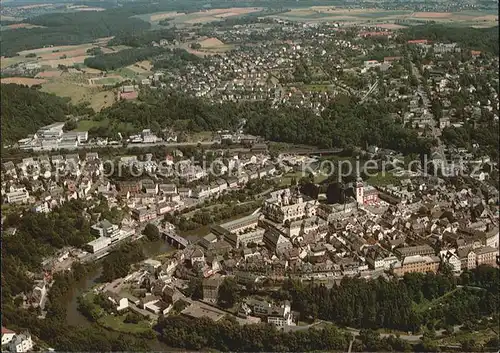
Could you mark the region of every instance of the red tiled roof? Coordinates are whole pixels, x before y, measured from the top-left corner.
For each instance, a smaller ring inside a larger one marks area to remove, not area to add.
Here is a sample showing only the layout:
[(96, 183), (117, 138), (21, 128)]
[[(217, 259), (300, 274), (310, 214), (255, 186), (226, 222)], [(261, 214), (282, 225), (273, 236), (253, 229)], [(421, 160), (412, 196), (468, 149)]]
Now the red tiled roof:
[(15, 334), (15, 332), (2, 326), (1, 332), (3, 334), (1, 335), (11, 333)]
[(428, 42), (428, 40), (426, 39), (421, 39), (419, 40), (408, 40), (407, 44), (427, 44)]

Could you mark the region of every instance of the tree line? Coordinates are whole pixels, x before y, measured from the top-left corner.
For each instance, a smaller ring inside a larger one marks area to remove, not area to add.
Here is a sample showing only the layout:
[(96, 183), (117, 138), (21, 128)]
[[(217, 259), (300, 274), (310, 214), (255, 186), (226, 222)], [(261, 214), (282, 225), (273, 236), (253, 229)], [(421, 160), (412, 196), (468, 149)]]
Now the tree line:
[(7, 143), (15, 142), (29, 134), (33, 134), (41, 127), (59, 121), (65, 121), (67, 115), (94, 114), (93, 110), (82, 105), (75, 106), (70, 103), (70, 99), (56, 96), (52, 94), (41, 92), (33, 88), (26, 86), (14, 84), (3, 84), (0, 94), (1, 114), (2, 142)]
[(46, 257), (54, 254), (56, 250), (68, 246), (80, 247), (94, 238), (90, 233), (90, 221), (82, 215), (86, 206), (79, 200), (73, 200), (67, 202), (47, 215), (40, 213), (28, 212), (21, 216), (17, 213), (7, 216), (3, 224), (4, 228), (13, 227), (17, 228), (15, 235), (2, 238), (2, 277), (3, 283), (2, 300), (12, 301), (13, 297), (23, 292), (31, 292), (33, 284), (28, 272), (36, 273), (42, 270), (42, 261)]
[(135, 12), (127, 10), (112, 9), (104, 11), (96, 12), (56, 13), (42, 15), (27, 19), (26, 22), (44, 27), (40, 28), (24, 29), (17, 29), (14, 31), (6, 31), (2, 32), (2, 45), (0, 49), (1, 55), (8, 56), (14, 56), (21, 51), (48, 46), (71, 45), (92, 42), (97, 39), (127, 33), (134, 33), (149, 29), (151, 24), (133, 16)]
[(489, 28), (475, 28), (467, 27), (449, 26), (438, 24), (427, 24), (429, 25), (415, 26), (411, 26), (403, 31), (403, 35), (398, 39), (404, 41), (412, 39), (427, 39), (436, 42), (457, 42), (461, 47), (488, 52), (495, 55), (499, 55), (499, 39), (498, 26)]
[[(302, 320), (321, 319), (345, 326), (368, 329), (385, 328), (407, 331), (418, 332), (423, 325), (434, 329), (443, 328), (452, 325), (458, 325), (468, 320), (477, 319), (494, 314), (498, 307), (498, 269), (487, 266), (481, 266), (476, 269), (464, 272), (457, 282), (452, 276), (441, 274), (407, 273), (402, 280), (386, 280), (381, 278), (376, 280), (367, 280), (352, 278), (343, 278), (340, 283), (328, 288), (323, 285), (311, 284), (307, 285), (296, 281), (287, 281), (283, 287), (283, 295), (292, 300), (292, 308), (300, 313)], [(478, 284), (482, 289), (456, 288), (457, 284)], [(426, 305), (430, 302), (445, 295), (447, 296), (439, 301), (439, 305)]]
[[(49, 292), (49, 300), (47, 304), (47, 313), (45, 319), (39, 319), (36, 311), (18, 308), (17, 303), (10, 301), (4, 301), (4, 290), (2, 290), (2, 324), (18, 332), (29, 329), (30, 333), (57, 351), (75, 352), (92, 351), (144, 351), (149, 349), (147, 341), (139, 337), (128, 334), (120, 334), (106, 330), (95, 325), (85, 326), (71, 326), (66, 323), (66, 309), (67, 295), (76, 282), (82, 279), (90, 268), (77, 263), (73, 265), (72, 270), (54, 274), (54, 283)], [(2, 277), (2, 284), (6, 283)]]
[(374, 145), (406, 153), (420, 153), (429, 151), (434, 141), (424, 138), (419, 138), (416, 132), (405, 128), (394, 121), (389, 115), (395, 112), (396, 107), (386, 102), (360, 104), (356, 98), (341, 95), (331, 102), (319, 116), (309, 109), (305, 108), (283, 107), (273, 108), (270, 101), (211, 103), (203, 99), (165, 90), (141, 92), (139, 98), (144, 104), (139, 105), (128, 102), (120, 102), (101, 111), (97, 118), (129, 123), (140, 129), (158, 124), (160, 128), (173, 128), (177, 131), (197, 132), (202, 131), (216, 131), (220, 129), (235, 129), (244, 118), (247, 122), (246, 129), (248, 133), (261, 136), (267, 140), (301, 144), (314, 145), (322, 148), (363, 146)]
[(115, 53), (97, 55), (93, 57), (89, 57), (84, 60), (84, 64), (89, 67), (105, 71), (113, 70), (133, 64), (136, 62), (146, 60), (162, 53), (164, 49), (157, 47), (147, 47), (143, 48), (137, 48), (125, 49)]

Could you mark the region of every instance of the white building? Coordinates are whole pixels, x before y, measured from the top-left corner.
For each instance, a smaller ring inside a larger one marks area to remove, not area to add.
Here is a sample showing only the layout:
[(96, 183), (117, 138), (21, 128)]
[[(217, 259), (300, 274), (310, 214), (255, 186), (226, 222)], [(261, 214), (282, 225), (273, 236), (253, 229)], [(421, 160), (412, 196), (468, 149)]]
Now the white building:
[(17, 190), (15, 191), (6, 193), (5, 195), (8, 203), (25, 203), (29, 200), (29, 195), (28, 191), (24, 190)]
[(105, 237), (100, 237), (86, 244), (88, 249), (91, 253), (95, 253), (107, 247), (111, 244), (111, 238)]
[(2, 326), (2, 346), (3, 346), (10, 343), (15, 336), (16, 334), (15, 332), (6, 328)]
[(293, 316), (292, 316), (290, 303), (286, 300), (281, 306), (272, 308), (267, 318), (269, 323), (279, 327), (289, 326), (292, 324), (292, 320)]
[(10, 352), (18, 353), (22, 353), (31, 351), (33, 348), (33, 344), (30, 333), (22, 333), (24, 334), (17, 335), (11, 340), (9, 344), (9, 348)]
[(100, 222), (96, 224), (91, 227), (91, 234), (93, 234), (100, 237), (106, 237), (114, 239), (114, 238), (118, 237), (119, 233), (119, 229), (117, 225), (112, 224), (112, 223), (105, 219)]

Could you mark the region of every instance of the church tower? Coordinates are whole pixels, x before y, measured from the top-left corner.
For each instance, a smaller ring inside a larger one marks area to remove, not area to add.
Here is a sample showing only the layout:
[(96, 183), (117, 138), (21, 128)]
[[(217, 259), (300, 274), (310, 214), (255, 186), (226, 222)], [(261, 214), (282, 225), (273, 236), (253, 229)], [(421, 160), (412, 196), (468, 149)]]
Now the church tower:
[(364, 193), (364, 185), (362, 179), (358, 176), (358, 177), (356, 181), (356, 185), (355, 189), (356, 193), (356, 200), (358, 204), (359, 205), (363, 205)]

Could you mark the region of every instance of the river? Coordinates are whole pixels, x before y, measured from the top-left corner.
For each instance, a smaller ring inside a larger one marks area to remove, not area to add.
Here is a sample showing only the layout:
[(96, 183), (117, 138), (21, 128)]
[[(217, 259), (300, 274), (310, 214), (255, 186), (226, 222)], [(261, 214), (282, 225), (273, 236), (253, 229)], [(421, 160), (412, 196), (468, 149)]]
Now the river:
[[(87, 274), (84, 278), (74, 285), (70, 293), (68, 293), (67, 304), (67, 312), (66, 321), (68, 325), (75, 326), (87, 326), (92, 325), (77, 309), (78, 306), (77, 301), (78, 296), (87, 291), (94, 286), (99, 283), (98, 280), (102, 272), (102, 261), (98, 261), (98, 265), (95, 270)], [(142, 243), (143, 252), (146, 258), (148, 258), (156, 256), (173, 249), (165, 240), (160, 240), (153, 242), (146, 242)], [(166, 346), (158, 340), (151, 340), (150, 345), (150, 349), (159, 351), (166, 350), (171, 350), (172, 348)]]

